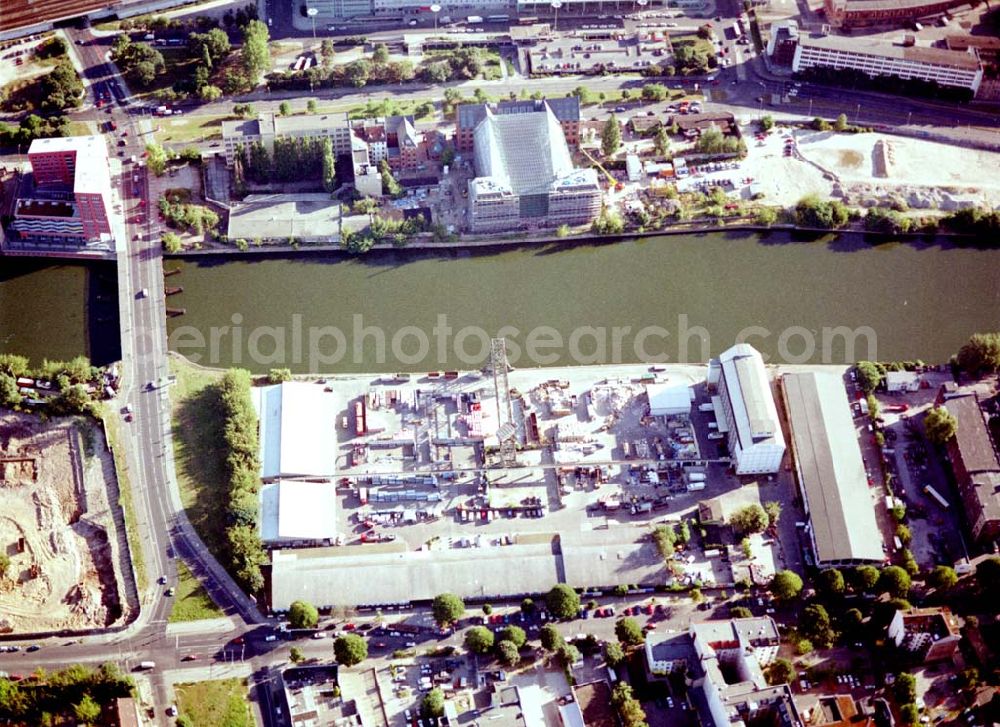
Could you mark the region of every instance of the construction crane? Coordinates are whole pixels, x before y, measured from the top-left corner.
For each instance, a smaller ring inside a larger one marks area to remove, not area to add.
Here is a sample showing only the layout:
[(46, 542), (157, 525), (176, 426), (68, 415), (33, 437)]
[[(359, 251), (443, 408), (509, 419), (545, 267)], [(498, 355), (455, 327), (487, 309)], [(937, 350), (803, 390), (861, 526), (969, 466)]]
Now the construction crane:
[(620, 191), (623, 187), (622, 183), (615, 178), (602, 164), (589, 153), (581, 147), (579, 150), (593, 163), (595, 167), (601, 171), (605, 176), (608, 182), (610, 191)]
[(493, 376), (499, 423), (497, 434), (500, 450), (500, 458), (502, 466), (507, 467), (516, 466), (516, 427), (513, 420), (513, 411), (508, 376), (508, 365), (505, 338), (493, 338), (491, 342), (490, 359)]

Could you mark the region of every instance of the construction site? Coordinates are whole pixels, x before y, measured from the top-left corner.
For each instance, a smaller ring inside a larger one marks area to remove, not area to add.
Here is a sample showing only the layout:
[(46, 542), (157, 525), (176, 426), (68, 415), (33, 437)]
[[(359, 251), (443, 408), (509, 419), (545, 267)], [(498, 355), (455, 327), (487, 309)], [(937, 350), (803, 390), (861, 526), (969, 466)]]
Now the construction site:
[(99, 425), (86, 418), (61, 418), (45, 421), (27, 414), (7, 413), (0, 417), (0, 547), (7, 558), (0, 582), (0, 633), (34, 634), (53, 631), (78, 631), (107, 627), (122, 621), (125, 613), (120, 564), (127, 558), (114, 464)]

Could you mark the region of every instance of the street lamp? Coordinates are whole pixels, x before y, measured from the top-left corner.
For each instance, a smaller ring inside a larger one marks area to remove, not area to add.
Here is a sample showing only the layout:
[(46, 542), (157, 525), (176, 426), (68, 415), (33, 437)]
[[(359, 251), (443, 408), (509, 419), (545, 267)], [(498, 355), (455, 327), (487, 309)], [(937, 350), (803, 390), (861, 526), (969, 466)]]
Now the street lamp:
[(550, 6), (554, 11), (553, 32), (557, 32), (558, 18), (558, 10), (562, 7), (563, 3), (559, 0), (553, 0), (550, 2)]
[(436, 33), (438, 26), (438, 15), (442, 9), (442, 7), (439, 3), (430, 5), (430, 10), (433, 16), (434, 20), (434, 29)]
[(318, 9), (310, 7), (306, 12), (308, 17), (310, 17), (312, 21), (313, 38), (316, 39), (316, 23), (315, 18), (318, 14)]
[(634, 5), (640, 6), (638, 7), (645, 8), (648, 4), (649, 0), (636, 0)]

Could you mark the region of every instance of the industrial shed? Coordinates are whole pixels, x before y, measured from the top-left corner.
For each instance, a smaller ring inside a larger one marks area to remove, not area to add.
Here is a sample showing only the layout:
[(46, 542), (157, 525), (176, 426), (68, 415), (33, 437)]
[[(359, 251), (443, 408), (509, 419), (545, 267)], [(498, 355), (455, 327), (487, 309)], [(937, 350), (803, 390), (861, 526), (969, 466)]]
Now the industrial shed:
[(285, 480), (263, 485), (261, 492), (261, 537), (266, 545), (275, 545), (283, 543), (313, 543), (334, 540), (337, 536), (337, 498), (335, 484)]
[(651, 416), (669, 416), (686, 415), (690, 413), (693, 390), (687, 383), (659, 383), (646, 385), (646, 391), (649, 401)]
[(807, 526), (818, 567), (883, 562), (885, 556), (857, 434), (843, 382), (837, 373), (786, 373), (782, 379), (786, 407), (791, 429), (793, 452), (799, 485), (808, 518)]
[(280, 384), (252, 389), (254, 405), (259, 419), (261, 477), (265, 482), (283, 478), (309, 477), (314, 478), (333, 478), (336, 470), (336, 428), (337, 400), (334, 394), (315, 384), (300, 382), (287, 382)]

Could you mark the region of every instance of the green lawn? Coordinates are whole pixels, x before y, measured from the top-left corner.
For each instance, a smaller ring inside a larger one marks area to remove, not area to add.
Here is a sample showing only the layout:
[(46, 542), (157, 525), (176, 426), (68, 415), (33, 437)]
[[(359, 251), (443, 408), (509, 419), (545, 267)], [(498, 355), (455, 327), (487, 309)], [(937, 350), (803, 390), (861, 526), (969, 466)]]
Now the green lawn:
[(224, 616), (223, 612), (217, 607), (201, 584), (183, 563), (178, 563), (178, 582), (169, 621), (173, 623), (210, 619)]
[(203, 370), (171, 358), (171, 372), (177, 376), (177, 382), (171, 389), (175, 465), (181, 498), (189, 519), (214, 557), (222, 563), (227, 563), (225, 540), (226, 504), (228, 500), (228, 485), (225, 469), (226, 447), (223, 440), (222, 414), (215, 384), (221, 373)]
[(198, 64), (196, 60), (190, 57), (186, 48), (155, 47), (163, 55), (165, 67), (164, 73), (157, 75), (149, 87), (143, 88), (133, 80), (129, 86), (137, 100), (153, 100), (159, 92), (172, 88), (177, 81), (186, 80), (192, 77)]
[(248, 702), (248, 689), (246, 679), (229, 679), (180, 684), (175, 685), (177, 704), (180, 714), (186, 715), (194, 727), (251, 727), (253, 723)]
[(162, 144), (168, 142), (203, 142), (222, 138), (222, 121), (237, 118), (228, 114), (204, 115), (193, 114), (189, 116), (161, 118), (156, 121), (158, 129), (155, 134), (156, 141)]

